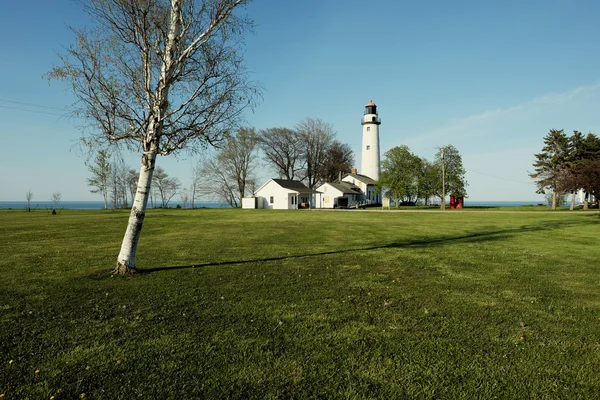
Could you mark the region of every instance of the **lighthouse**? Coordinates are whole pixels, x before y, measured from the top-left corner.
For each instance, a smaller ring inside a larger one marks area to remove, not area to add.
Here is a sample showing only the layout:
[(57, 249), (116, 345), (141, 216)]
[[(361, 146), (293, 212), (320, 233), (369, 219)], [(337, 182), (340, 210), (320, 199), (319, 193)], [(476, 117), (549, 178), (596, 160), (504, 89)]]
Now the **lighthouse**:
[(380, 173), (380, 156), (379, 133), (379, 125), (382, 123), (378, 116), (376, 106), (372, 100), (365, 107), (364, 115), (361, 122), (363, 128), (361, 169), (360, 173), (374, 180), (378, 180)]

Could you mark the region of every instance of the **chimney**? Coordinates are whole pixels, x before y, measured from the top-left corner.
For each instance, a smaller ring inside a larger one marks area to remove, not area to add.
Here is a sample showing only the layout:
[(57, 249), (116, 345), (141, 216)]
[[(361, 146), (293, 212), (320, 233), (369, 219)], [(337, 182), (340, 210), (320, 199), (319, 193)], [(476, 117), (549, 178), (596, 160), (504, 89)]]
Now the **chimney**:
[(351, 173), (352, 171), (352, 174), (356, 175), (357, 173), (357, 169), (356, 168), (352, 168)]

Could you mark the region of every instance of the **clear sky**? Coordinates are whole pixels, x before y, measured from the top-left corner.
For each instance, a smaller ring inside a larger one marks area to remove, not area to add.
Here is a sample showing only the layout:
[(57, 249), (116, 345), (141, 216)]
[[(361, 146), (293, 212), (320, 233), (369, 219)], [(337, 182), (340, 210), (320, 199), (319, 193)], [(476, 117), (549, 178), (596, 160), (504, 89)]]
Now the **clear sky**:
[[(461, 152), (467, 173), (469, 200), (512, 201), (542, 200), (528, 176), (535, 152), (541, 150), (543, 137), (551, 128), (600, 133), (600, 2), (595, 0), (442, 1), (266, 0), (255, 0), (247, 9), (259, 27), (247, 38), (246, 57), (247, 66), (266, 91), (258, 107), (247, 115), (248, 124), (259, 129), (279, 126), (292, 127), (306, 117), (318, 117), (334, 125), (339, 140), (349, 144), (355, 151), (356, 164), (359, 168), (362, 129), (360, 122), (365, 105), (372, 99), (379, 106), (381, 153), (404, 143), (417, 155), (432, 159), (438, 146), (452, 144)], [(49, 200), (52, 193), (60, 190), (64, 200), (100, 200), (100, 196), (88, 192), (85, 159), (73, 146), (80, 134), (75, 122), (62, 116), (74, 100), (66, 85), (41, 78), (58, 61), (57, 52), (73, 40), (67, 25), (82, 26), (87, 20), (78, 3), (71, 0), (33, 0), (25, 2), (3, 2), (0, 17), (0, 137), (2, 148), (0, 159), (0, 200), (23, 200), (29, 188), (37, 201)], [(189, 180), (191, 159), (159, 158), (157, 164), (186, 184)], [(130, 156), (127, 162), (137, 170), (138, 156)], [(265, 179), (271, 174), (263, 167), (259, 175)]]

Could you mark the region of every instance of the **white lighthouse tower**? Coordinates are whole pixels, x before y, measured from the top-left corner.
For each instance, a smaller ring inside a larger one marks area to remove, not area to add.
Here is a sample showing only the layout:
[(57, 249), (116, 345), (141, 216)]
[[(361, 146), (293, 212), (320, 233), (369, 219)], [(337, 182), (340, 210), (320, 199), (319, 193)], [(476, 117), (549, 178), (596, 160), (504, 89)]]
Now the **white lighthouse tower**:
[(366, 105), (363, 118), (361, 122), (363, 127), (362, 146), (361, 174), (366, 176), (374, 180), (378, 180), (380, 173), (380, 156), (379, 133), (379, 125), (382, 123), (377, 114), (376, 106), (372, 100)]

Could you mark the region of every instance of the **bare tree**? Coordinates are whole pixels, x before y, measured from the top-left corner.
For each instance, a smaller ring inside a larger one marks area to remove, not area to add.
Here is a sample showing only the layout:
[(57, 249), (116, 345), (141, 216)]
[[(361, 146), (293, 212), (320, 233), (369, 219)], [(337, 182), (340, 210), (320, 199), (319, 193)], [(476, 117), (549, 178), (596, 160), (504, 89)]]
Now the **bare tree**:
[(129, 168), (126, 170), (125, 177), (125, 183), (131, 198), (132, 202), (135, 197), (137, 188), (137, 183), (139, 179), (139, 175), (138, 172), (133, 169)]
[(236, 12), (249, 0), (88, 0), (84, 8), (96, 25), (90, 30), (73, 30), (76, 40), (62, 58), (62, 65), (54, 68), (48, 75), (50, 79), (62, 79), (69, 82), (78, 102), (77, 116), (89, 121), (90, 128), (82, 142), (91, 147), (100, 147), (118, 141), (133, 149), (139, 149), (141, 157), (140, 174), (135, 198), (114, 273), (133, 273), (136, 269), (136, 250), (144, 219), (157, 155), (165, 156), (186, 149), (193, 149), (220, 141), (222, 137), (241, 116), (243, 110), (252, 105), (257, 95), (257, 86), (249, 82), (239, 50), (243, 44), (242, 35), (254, 23)]
[(209, 195), (210, 192), (207, 189), (206, 184), (204, 180), (203, 173), (204, 164), (200, 161), (196, 161), (192, 167), (191, 174), (191, 181), (189, 189), (190, 206), (192, 209), (195, 208), (195, 201), (199, 199), (202, 195)]
[(249, 192), (249, 188), (254, 185), (254, 180), (253, 171), (256, 165), (257, 153), (256, 151), (259, 140), (254, 128), (240, 128), (235, 134), (228, 137), (213, 159), (210, 159), (205, 165), (204, 171), (206, 178), (216, 197), (234, 207), (240, 207), (242, 198)]
[(157, 167), (154, 172), (153, 177), (153, 182), (156, 188), (161, 199), (161, 207), (167, 208), (169, 203), (173, 197), (177, 194), (181, 186), (179, 179), (171, 177), (161, 168)]
[(53, 193), (52, 193), (50, 201), (52, 202), (52, 214), (56, 214), (56, 211), (57, 207), (61, 200), (62, 196), (61, 192), (55, 192)]
[(29, 189), (26, 193), (27, 207), (27, 211), (31, 211), (31, 200), (32, 200), (34, 195), (32, 191), (30, 190)]
[(260, 131), (260, 147), (263, 152), (266, 159), (272, 166), (280, 178), (284, 178), (290, 180), (296, 179), (298, 174), (303, 170), (305, 161), (304, 154), (303, 140), (297, 131), (287, 128), (271, 128)]
[(327, 152), (335, 136), (335, 132), (332, 125), (317, 118), (305, 118), (296, 128), (302, 138), (304, 150), (305, 163), (306, 167), (304, 177), (308, 187), (313, 188), (320, 182), (325, 174), (327, 156)]
[(99, 193), (103, 196), (104, 204), (104, 209), (108, 208), (109, 183), (112, 170), (110, 159), (110, 153), (106, 150), (101, 150), (97, 152), (96, 156), (90, 164), (87, 164), (89, 172), (93, 175), (89, 178), (87, 178), (87, 183), (90, 188), (90, 193)]
[(187, 208), (190, 202), (190, 196), (189, 191), (186, 187), (179, 192), (180, 198), (180, 202), (182, 203), (182, 207), (185, 208)]
[(124, 208), (128, 207), (128, 196), (129, 190), (127, 182), (129, 168), (125, 165), (121, 154), (114, 154), (112, 159), (108, 185), (109, 196), (113, 209)]
[(352, 148), (347, 144), (342, 143), (337, 140), (334, 140), (326, 151), (324, 163), (323, 173), (319, 180), (322, 182), (332, 182), (338, 179), (340, 173), (347, 173), (351, 172), (352, 166), (354, 163), (354, 154)]

